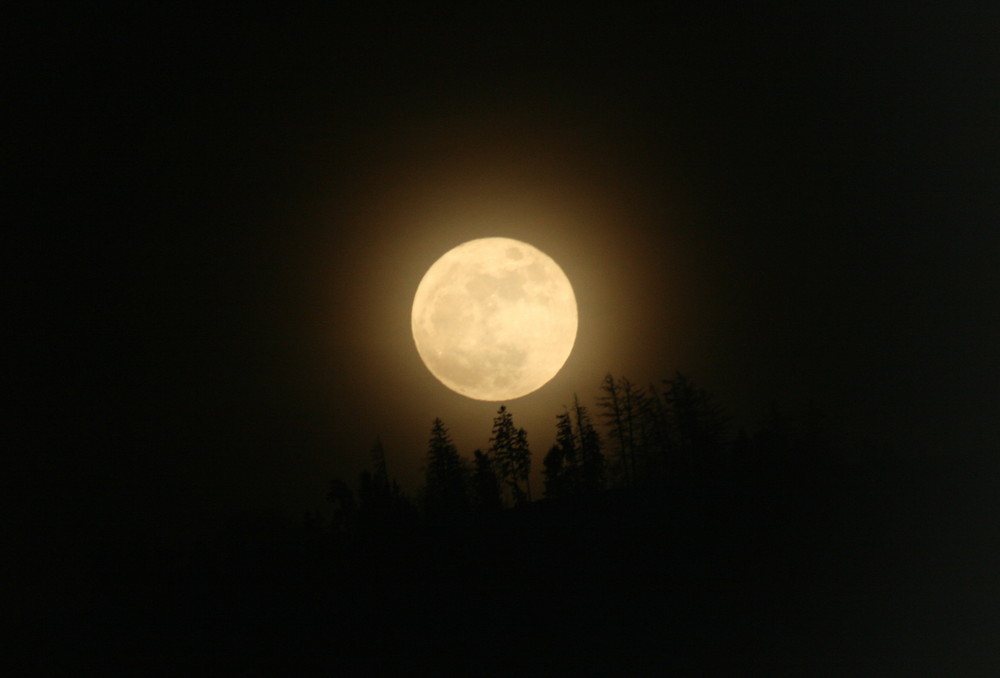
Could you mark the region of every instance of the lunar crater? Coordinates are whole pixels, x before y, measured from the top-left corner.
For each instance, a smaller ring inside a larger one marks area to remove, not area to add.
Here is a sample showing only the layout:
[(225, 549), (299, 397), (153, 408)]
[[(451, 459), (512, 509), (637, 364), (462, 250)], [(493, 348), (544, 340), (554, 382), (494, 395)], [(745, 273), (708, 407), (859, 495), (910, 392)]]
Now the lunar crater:
[(446, 386), (472, 399), (498, 401), (520, 397), (540, 388), (559, 372), (572, 350), (577, 330), (577, 309), (572, 287), (562, 270), (550, 257), (526, 243), (506, 238), (486, 238), (467, 242), (447, 252), (428, 270), (417, 289), (412, 309), (411, 326), (418, 353), (432, 374)]

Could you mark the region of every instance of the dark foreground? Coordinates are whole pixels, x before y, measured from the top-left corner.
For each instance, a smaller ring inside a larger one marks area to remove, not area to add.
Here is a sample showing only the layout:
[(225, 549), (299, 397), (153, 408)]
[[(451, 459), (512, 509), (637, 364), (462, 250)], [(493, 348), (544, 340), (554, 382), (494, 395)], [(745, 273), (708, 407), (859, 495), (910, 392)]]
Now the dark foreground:
[(81, 562), (80, 589), (37, 614), (23, 613), (7, 634), (19, 659), (19, 674), (308, 676), (319, 675), (606, 676), (610, 675), (869, 676), (995, 676), (1000, 672), (1000, 503), (996, 473), (981, 465), (939, 466), (903, 469), (844, 467), (769, 475), (703, 479), (643, 492), (611, 493), (571, 504), (538, 503), (474, 526), (371, 536), (362, 543), (335, 543), (322, 526), (307, 527), (262, 517), (230, 535), (225, 543), (178, 555), (127, 545)]

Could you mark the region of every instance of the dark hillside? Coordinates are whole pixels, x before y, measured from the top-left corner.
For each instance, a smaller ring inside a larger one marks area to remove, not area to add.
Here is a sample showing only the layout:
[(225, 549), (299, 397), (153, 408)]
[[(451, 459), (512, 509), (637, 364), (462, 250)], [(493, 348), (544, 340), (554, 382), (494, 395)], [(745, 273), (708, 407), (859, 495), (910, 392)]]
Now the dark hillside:
[(425, 670), (441, 675), (660, 675), (667, 669), (683, 675), (980, 675), (996, 656), (991, 640), (1000, 628), (1000, 591), (994, 576), (1000, 557), (994, 530), (1000, 511), (992, 493), (997, 474), (958, 468), (908, 470), (834, 466), (805, 475), (712, 477), (641, 491), (613, 491), (569, 502), (541, 501), (471, 525), (421, 529), (337, 543), (324, 530), (271, 515), (249, 515), (233, 521), (219, 543), (181, 556), (143, 548), (139, 539), (90, 556), (92, 589), (71, 613), (34, 622), (25, 645), (36, 666), (64, 676), (99, 667), (102, 673), (253, 675), (377, 675)]

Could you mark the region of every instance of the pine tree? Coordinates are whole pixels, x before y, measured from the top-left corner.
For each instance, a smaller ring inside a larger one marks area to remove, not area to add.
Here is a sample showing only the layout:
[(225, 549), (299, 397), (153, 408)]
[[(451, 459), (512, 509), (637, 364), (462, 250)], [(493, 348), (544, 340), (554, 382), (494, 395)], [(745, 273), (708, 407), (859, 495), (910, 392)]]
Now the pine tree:
[(636, 386), (625, 377), (616, 379), (608, 373), (600, 387), (603, 393), (598, 402), (603, 411), (602, 415), (609, 425), (609, 433), (615, 454), (615, 469), (619, 482), (625, 485), (647, 484), (660, 475), (663, 467), (662, 456), (653, 453), (664, 450), (667, 445), (662, 403), (654, 388), (648, 391)]
[(358, 481), (358, 490), (357, 529), (368, 537), (388, 537), (408, 528), (413, 521), (415, 508), (396, 482), (390, 478), (383, 446), (377, 437), (370, 452), (372, 460), (372, 471), (365, 470), (360, 473)]
[(512, 453), (514, 464), (516, 483), (516, 492), (519, 499), (516, 503), (530, 503), (532, 499), (530, 480), (531, 460), (531, 455), (526, 432), (524, 428), (517, 428), (514, 438)]
[(672, 431), (670, 409), (665, 397), (654, 384), (650, 384), (642, 401), (641, 415), (646, 430), (647, 472), (659, 479), (666, 480), (677, 467), (676, 452), (676, 443)]
[(574, 402), (573, 411), (576, 427), (576, 437), (579, 459), (579, 486), (580, 492), (587, 494), (599, 492), (604, 489), (606, 482), (606, 461), (601, 449), (601, 442), (599, 434), (593, 425), (586, 407), (580, 404), (578, 397), (574, 393)]
[(379, 520), (392, 512), (393, 507), (392, 488), (389, 478), (383, 447), (379, 438), (377, 438), (370, 452), (373, 466), (372, 471), (363, 471), (359, 478), (359, 496), (363, 509), (366, 513), (375, 514)]
[(425, 508), (428, 518), (434, 520), (452, 520), (460, 518), (468, 513), (469, 503), (467, 487), (467, 471), (442, 421), (438, 417), (433, 421), (427, 456), (426, 481), (424, 492)]
[(545, 497), (552, 499), (560, 498), (572, 494), (569, 485), (569, 475), (564, 452), (558, 444), (554, 444), (543, 459), (543, 476)]
[(501, 490), (493, 462), (489, 454), (477, 449), (474, 453), (474, 467), (472, 481), (472, 501), (475, 512), (480, 516), (490, 515), (502, 508)]
[(514, 468), (511, 451), (513, 436), (513, 426), (511, 414), (507, 410), (505, 406), (501, 405), (494, 419), (489, 451), (490, 456), (494, 462), (498, 478), (503, 486), (509, 487), (513, 481), (514, 473)]
[(601, 386), (602, 396), (598, 399), (598, 403), (609, 426), (609, 435), (614, 444), (614, 470), (623, 485), (631, 485), (635, 483), (635, 474), (632, 441), (632, 420), (629, 401), (622, 382), (615, 379), (610, 373), (605, 376)]
[(496, 465), (497, 475), (510, 492), (515, 504), (520, 505), (531, 500), (529, 479), (531, 462), (530, 452), (525, 431), (514, 426), (511, 414), (504, 405), (501, 405), (495, 418), (491, 438), (490, 454)]
[(677, 371), (674, 379), (665, 381), (668, 387), (665, 399), (669, 406), (673, 434), (680, 454), (684, 460), (693, 468), (705, 468), (719, 463), (729, 422), (728, 416), (709, 391), (696, 386), (687, 376)]
[(545, 495), (550, 498), (557, 498), (576, 494), (580, 486), (580, 467), (576, 441), (570, 416), (567, 410), (556, 416), (556, 441), (543, 461), (545, 486)]

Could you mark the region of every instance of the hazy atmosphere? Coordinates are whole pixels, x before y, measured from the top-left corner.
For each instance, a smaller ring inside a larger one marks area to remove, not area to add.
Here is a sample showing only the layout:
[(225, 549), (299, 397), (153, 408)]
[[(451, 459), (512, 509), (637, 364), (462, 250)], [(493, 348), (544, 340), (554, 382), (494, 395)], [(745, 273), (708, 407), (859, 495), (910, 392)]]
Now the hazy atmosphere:
[[(10, 102), (4, 138), (6, 213), (8, 375), (11, 525), (19, 554), (11, 573), (26, 618), (47, 619), (88, 586), (72, 564), (136, 534), (178, 554), (213, 541), (232, 517), (259, 510), (329, 526), (341, 505), (327, 496), (335, 479), (354, 491), (378, 441), (390, 480), (417, 506), (425, 493), (432, 424), (439, 417), (465, 464), (490, 447), (500, 403), (472, 400), (448, 389), (423, 365), (411, 329), (411, 309), (420, 279), (444, 252), (475, 238), (506, 237), (529, 243), (554, 259), (571, 283), (579, 313), (574, 348), (557, 376), (536, 391), (503, 403), (527, 438), (533, 459), (527, 486), (535, 504), (555, 488), (542, 460), (558, 441), (557, 418), (579, 398), (603, 437), (610, 490), (642, 485), (615, 457), (627, 458), (600, 401), (605, 375), (662, 390), (681, 373), (726, 411), (725, 450), (761, 443), (779, 411), (791, 427), (822, 420), (823, 440), (801, 464), (877, 468), (899, 503), (916, 499), (929, 515), (932, 498), (897, 479), (975, 468), (976, 497), (989, 497), (1000, 451), (1000, 241), (997, 169), (1000, 164), (1000, 14), (982, 5), (810, 9), (779, 5), (724, 11), (657, 6), (601, 12), (324, 10), (299, 12), (256, 5), (236, 12), (58, 7), (5, 12), (4, 70)], [(962, 516), (976, 545), (995, 559), (991, 501)], [(995, 632), (996, 590), (977, 618), (975, 639)], [(517, 512), (531, 531), (546, 523)], [(654, 503), (678, 493), (649, 491)], [(966, 497), (957, 475), (948, 490)], [(783, 487), (812, 487), (792, 476)], [(653, 515), (677, 516), (659, 502)]]

